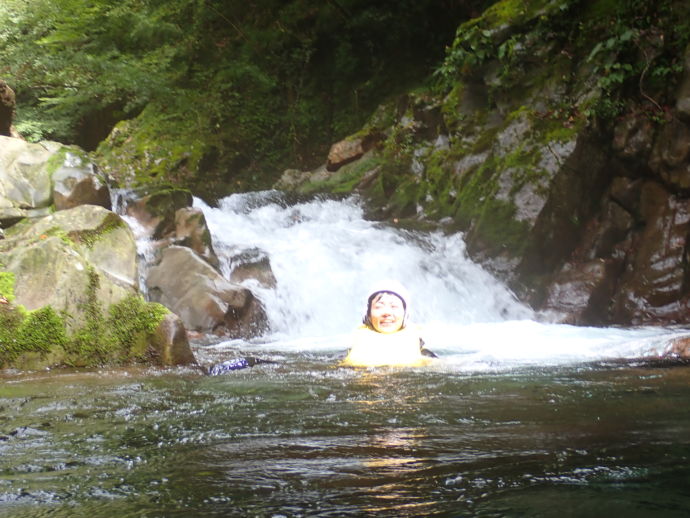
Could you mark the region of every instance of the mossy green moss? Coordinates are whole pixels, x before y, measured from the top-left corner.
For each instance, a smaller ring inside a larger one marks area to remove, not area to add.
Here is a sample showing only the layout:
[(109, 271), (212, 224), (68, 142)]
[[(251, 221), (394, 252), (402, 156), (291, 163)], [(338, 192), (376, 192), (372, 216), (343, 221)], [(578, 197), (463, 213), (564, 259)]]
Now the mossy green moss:
[(108, 234), (118, 229), (127, 228), (126, 224), (116, 213), (109, 213), (104, 218), (101, 224), (98, 228), (89, 230), (82, 229), (77, 232), (72, 232), (66, 235), (67, 238), (74, 243), (82, 244), (88, 248), (92, 248), (98, 241)]
[(57, 151), (50, 156), (46, 164), (46, 170), (51, 177), (56, 171), (64, 165), (68, 154), (72, 155), (72, 157), (78, 158), (81, 164), (89, 164), (91, 161), (89, 155), (84, 150), (77, 146), (73, 146), (61, 145)]
[(494, 199), (482, 205), (480, 212), (475, 222), (474, 233), (481, 242), (482, 248), (493, 254), (504, 252), (513, 257), (519, 257), (525, 249), (530, 228), (527, 222), (520, 221), (515, 218), (515, 206), (508, 202)]
[(68, 340), (64, 325), (64, 321), (51, 306), (45, 306), (29, 313), (17, 329), (17, 340), (20, 350), (34, 352), (47, 353), (57, 347), (64, 347)]
[(566, 3), (565, 1), (555, 2), (552, 0), (502, 0), (494, 4), (485, 11), (481, 18), (488, 27), (499, 28), (509, 25), (518, 25), (537, 16), (544, 14), (548, 8), (552, 9)]
[[(146, 360), (149, 356), (149, 347), (152, 336), (158, 325), (169, 311), (162, 304), (148, 303), (139, 295), (133, 295), (110, 307), (107, 314), (96, 297), (99, 282), (97, 274), (91, 268), (87, 302), (82, 309), (86, 316), (85, 324), (70, 336), (67, 331), (65, 319), (71, 316), (58, 314), (50, 305), (33, 311), (26, 311), (23, 307), (4, 302), (0, 303), (0, 367), (16, 366), (32, 368), (54, 362), (81, 367), (122, 364)], [(0, 272), (0, 291), (6, 299), (13, 295), (14, 277), (10, 272)]]
[(203, 127), (197, 133), (188, 126), (195, 121), (193, 117), (185, 121), (181, 116), (171, 116), (165, 107), (159, 107), (151, 104), (135, 119), (120, 122), (111, 133), (110, 137), (101, 143), (95, 153), (95, 157), (102, 169), (122, 185), (147, 185), (163, 181), (184, 184), (192, 179), (198, 171), (200, 163), (209, 146), (208, 128)]
[(14, 293), (15, 277), (14, 273), (10, 272), (0, 272), (0, 297), (2, 297), (9, 302), (13, 302), (15, 297)]
[(27, 353), (36, 353), (40, 356), (44, 356), (54, 349), (65, 345), (67, 338), (63, 319), (49, 306), (32, 311), (28, 311), (22, 306), (13, 305), (14, 275), (10, 272), (0, 272), (0, 290), (6, 301), (0, 302), (0, 366), (10, 365), (23, 355)]
[(106, 325), (111, 340), (118, 344), (120, 349), (124, 355), (119, 359), (128, 361), (137, 360), (145, 360), (149, 352), (149, 338), (161, 321), (170, 311), (164, 306), (157, 303), (147, 303), (141, 296), (133, 295), (110, 308)]
[(530, 230), (528, 223), (515, 219), (516, 209), (514, 204), (507, 200), (495, 198), (498, 191), (499, 166), (495, 157), (491, 157), (479, 167), (472, 174), (468, 175), (458, 195), (454, 220), (460, 228), (471, 229), (470, 240), (480, 242), (482, 248), (492, 253), (508, 252), (509, 255), (518, 256), (522, 253)]
[(301, 193), (306, 194), (322, 193), (345, 194), (353, 192), (356, 187), (363, 179), (366, 174), (380, 167), (383, 161), (380, 157), (373, 155), (358, 160), (352, 163), (342, 167), (336, 172), (330, 175), (322, 181), (314, 181), (306, 183), (297, 190)]

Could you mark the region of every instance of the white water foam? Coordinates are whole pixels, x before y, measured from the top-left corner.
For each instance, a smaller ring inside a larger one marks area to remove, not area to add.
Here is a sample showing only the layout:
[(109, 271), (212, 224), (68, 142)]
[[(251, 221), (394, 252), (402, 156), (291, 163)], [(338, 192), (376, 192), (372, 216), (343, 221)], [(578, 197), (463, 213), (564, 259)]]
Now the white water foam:
[(230, 195), (213, 208), (196, 199), (195, 205), (203, 210), (226, 276), (230, 274), (234, 256), (259, 247), (268, 257), (278, 285), (275, 289), (262, 288), (250, 280), (247, 285), (262, 301), (269, 317), (271, 330), (256, 347), (288, 352), (337, 350), (346, 349), (348, 335), (361, 321), (369, 288), (381, 279), (399, 279), (410, 292), (412, 319), (422, 326), (427, 346), (442, 355), (446, 366), (476, 369), (526, 365), (554, 365), (614, 358), (633, 358), (661, 354), (670, 339), (688, 332), (656, 328), (634, 329), (595, 328), (539, 323), (530, 309), (519, 303), (507, 288), (467, 257), (462, 236), (405, 231), (366, 220), (356, 197), (343, 200), (317, 199), (290, 204), (276, 191)]

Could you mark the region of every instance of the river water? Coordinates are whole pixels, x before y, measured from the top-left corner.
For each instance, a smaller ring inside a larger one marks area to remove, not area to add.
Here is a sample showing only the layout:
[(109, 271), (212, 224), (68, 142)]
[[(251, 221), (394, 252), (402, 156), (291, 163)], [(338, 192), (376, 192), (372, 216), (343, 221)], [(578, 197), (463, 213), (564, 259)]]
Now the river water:
[[(267, 254), (278, 284), (274, 291), (249, 282), (266, 307), (272, 328), (257, 340), (204, 340), (195, 344), (195, 354), (203, 366), (247, 354), (273, 361), (212, 378), (196, 368), (65, 371), (0, 374), (0, 517), (192, 517), (203, 516), (312, 517), (369, 516), (412, 517), (589, 517), (618, 515), (629, 517), (686, 517), (690, 512), (690, 371), (683, 363), (658, 360), (671, 339), (689, 332), (682, 329), (597, 329), (550, 324), (518, 303), (502, 285), (466, 258), (461, 236), (403, 231), (366, 221), (356, 199), (289, 203), (273, 191), (229, 197), (217, 209), (195, 202), (204, 210), (226, 275), (247, 255)], [(427, 346), (440, 356), (436, 365), (420, 369), (350, 369), (337, 365), (347, 348), (347, 337), (361, 319), (367, 290), (381, 278), (399, 278), (410, 291), (413, 320), (422, 326)]]

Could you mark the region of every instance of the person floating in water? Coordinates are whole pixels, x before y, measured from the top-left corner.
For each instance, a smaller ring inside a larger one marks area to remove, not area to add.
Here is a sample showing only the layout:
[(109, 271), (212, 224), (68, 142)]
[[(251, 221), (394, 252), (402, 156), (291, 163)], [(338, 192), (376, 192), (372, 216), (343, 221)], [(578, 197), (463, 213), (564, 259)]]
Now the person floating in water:
[[(408, 367), (428, 366), (437, 355), (425, 348), (417, 326), (408, 324), (409, 310), (408, 304), (409, 298), (404, 287), (395, 281), (387, 281), (372, 291), (367, 300), (367, 306), (362, 325), (356, 330), (352, 338), (352, 345), (341, 365), (356, 367), (380, 367), (385, 366)], [(259, 363), (273, 363), (273, 362), (256, 358), (236, 358), (211, 366), (208, 374), (217, 375), (254, 366)]]
[(417, 327), (408, 323), (409, 311), (409, 297), (403, 286), (394, 281), (388, 281), (370, 292), (367, 302), (367, 306), (362, 326), (357, 329), (353, 338), (354, 343), (342, 363), (347, 366), (363, 367), (396, 366), (414, 367), (428, 365), (436, 355), (424, 347), (424, 342)]

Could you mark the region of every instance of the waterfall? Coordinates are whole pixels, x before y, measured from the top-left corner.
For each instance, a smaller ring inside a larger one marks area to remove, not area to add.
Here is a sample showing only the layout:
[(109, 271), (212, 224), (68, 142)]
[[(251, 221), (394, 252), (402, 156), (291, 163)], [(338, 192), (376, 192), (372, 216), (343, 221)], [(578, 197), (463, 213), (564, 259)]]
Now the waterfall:
[(111, 205), (113, 209), (129, 226), (136, 241), (138, 266), (138, 286), (141, 293), (146, 297), (147, 293), (146, 279), (150, 266), (155, 262), (155, 246), (151, 239), (150, 230), (145, 228), (137, 219), (126, 214), (125, 206), (126, 200), (132, 196), (130, 190), (111, 188)]
[(410, 310), (415, 321), (427, 324), (446, 322), (461, 324), (502, 321), (507, 319), (528, 318), (532, 313), (519, 303), (505, 287), (467, 258), (462, 235), (443, 236), (439, 233), (408, 232), (365, 220), (362, 209), (355, 197), (344, 200), (316, 199), (289, 206), (277, 192), (268, 192), (234, 195), (220, 201), (218, 208), (211, 208), (196, 199), (195, 204), (203, 210), (212, 235), (215, 249), (222, 261), (226, 277), (232, 268), (232, 257), (244, 250), (258, 247), (268, 256), (277, 282), (276, 289), (263, 289), (255, 285), (248, 286), (258, 293), (267, 311), (273, 332), (284, 337), (330, 335), (350, 331), (362, 318), (370, 288), (382, 279), (398, 279), (410, 292)]
[(593, 328), (539, 323), (530, 309), (519, 302), (507, 288), (467, 257), (462, 234), (444, 235), (438, 232), (409, 231), (366, 220), (361, 206), (356, 197), (339, 200), (320, 198), (290, 203), (283, 194), (273, 191), (231, 195), (221, 200), (216, 209), (195, 198), (195, 206), (203, 209), (225, 276), (229, 277), (237, 258), (244, 252), (258, 249), (269, 258), (277, 283), (275, 288), (265, 288), (252, 281), (245, 283), (262, 301), (270, 321), (271, 332), (262, 339), (273, 348), (280, 342), (282, 349), (312, 350), (347, 347), (346, 339), (338, 341), (332, 337), (346, 337), (361, 322), (370, 288), (382, 279), (396, 279), (405, 285), (411, 296), (410, 310), (413, 321), (422, 326), (427, 346), (444, 355), (445, 364), (466, 369), (504, 368), (514, 366), (549, 365), (614, 358), (633, 358), (661, 354), (670, 339), (688, 332), (656, 328), (634, 329)]
[[(363, 208), (356, 196), (343, 199), (316, 198), (296, 201), (278, 190), (230, 195), (213, 208), (196, 197), (193, 204), (204, 212), (222, 274), (229, 280), (234, 269), (250, 259), (267, 258), (276, 281), (275, 287), (264, 285), (252, 278), (241, 282), (262, 301), (271, 327), (263, 337), (250, 343), (239, 341), (219, 342), (216, 347), (260, 347), (283, 351), (346, 351), (350, 334), (361, 322), (370, 288), (386, 278), (403, 282), (410, 295), (409, 308), (412, 321), (421, 326), (427, 347), (443, 356), (443, 366), (457, 370), (478, 370), (557, 365), (614, 359), (659, 357), (664, 355), (672, 341), (690, 334), (687, 329), (659, 328), (593, 328), (543, 323), (500, 282), (468, 258), (462, 234), (445, 235), (439, 232), (412, 231), (365, 219)], [(147, 271), (155, 256), (155, 249), (146, 230), (133, 218), (123, 215), (137, 237), (141, 290), (145, 293)], [(116, 192), (112, 206), (121, 214), (126, 192)]]

